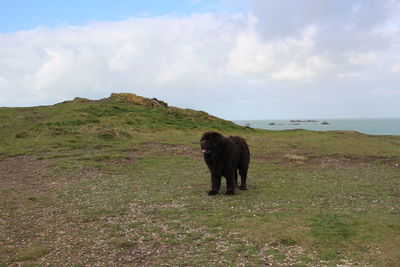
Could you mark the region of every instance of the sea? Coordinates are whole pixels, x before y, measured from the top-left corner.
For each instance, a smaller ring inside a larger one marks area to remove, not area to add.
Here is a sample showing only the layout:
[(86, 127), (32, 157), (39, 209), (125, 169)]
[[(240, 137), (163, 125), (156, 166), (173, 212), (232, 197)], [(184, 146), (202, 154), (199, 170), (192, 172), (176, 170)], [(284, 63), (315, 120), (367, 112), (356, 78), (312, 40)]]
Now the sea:
[(370, 135), (391, 135), (400, 136), (400, 118), (374, 118), (372, 119), (304, 119), (300, 120), (296, 119), (290, 120), (243, 120), (233, 121), (237, 124), (254, 128), (270, 130), (281, 130), (302, 129), (316, 131), (334, 131), (338, 130), (349, 131), (354, 131)]

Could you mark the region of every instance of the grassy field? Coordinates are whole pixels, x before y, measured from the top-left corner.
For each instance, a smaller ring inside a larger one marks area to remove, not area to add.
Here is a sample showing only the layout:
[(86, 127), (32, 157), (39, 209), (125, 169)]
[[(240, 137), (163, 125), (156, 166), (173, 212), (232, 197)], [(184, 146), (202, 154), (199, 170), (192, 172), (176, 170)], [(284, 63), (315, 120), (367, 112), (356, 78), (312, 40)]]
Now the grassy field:
[[(51, 106), (27, 108), (0, 108), (0, 266), (150, 266), (400, 266), (400, 136), (369, 136), (353, 132), (265, 131), (241, 127), (197, 111), (167, 107), (163, 102), (124, 95), (116, 95), (100, 101), (79, 99)], [(252, 151), (247, 191), (238, 191), (235, 196), (217, 195), (209, 198), (210, 176), (199, 149), (199, 138), (204, 130), (216, 130), (226, 135), (239, 135), (246, 138)]]

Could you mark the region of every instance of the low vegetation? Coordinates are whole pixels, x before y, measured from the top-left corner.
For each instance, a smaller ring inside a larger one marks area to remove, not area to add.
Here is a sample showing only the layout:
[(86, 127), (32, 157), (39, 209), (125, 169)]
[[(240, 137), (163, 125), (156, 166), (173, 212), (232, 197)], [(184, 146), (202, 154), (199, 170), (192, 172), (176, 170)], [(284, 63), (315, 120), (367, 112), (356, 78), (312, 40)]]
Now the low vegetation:
[[(241, 127), (201, 112), (170, 107), (164, 102), (128, 94), (114, 94), (109, 98), (96, 101), (80, 98), (55, 105), (27, 108), (0, 108), (0, 266), (127, 266), (252, 266), (256, 265), (289, 266), (396, 266), (400, 260), (400, 156), (400, 136), (369, 136), (353, 132), (265, 131)], [(218, 195), (211, 197), (207, 196), (210, 184), (209, 172), (203, 161), (198, 142), (204, 130), (215, 130), (227, 135), (241, 135), (248, 141), (251, 152), (248, 186), (249, 191), (238, 191), (235, 196)]]

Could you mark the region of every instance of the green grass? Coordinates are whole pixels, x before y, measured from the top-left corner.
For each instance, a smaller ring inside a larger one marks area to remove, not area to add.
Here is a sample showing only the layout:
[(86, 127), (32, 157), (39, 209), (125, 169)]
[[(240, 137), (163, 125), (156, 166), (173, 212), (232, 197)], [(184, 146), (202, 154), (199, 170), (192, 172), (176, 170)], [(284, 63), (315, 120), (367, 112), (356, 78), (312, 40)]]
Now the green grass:
[[(400, 136), (371, 136), (350, 132), (266, 131), (249, 129), (209, 116), (205, 113), (162, 106), (147, 107), (119, 99), (111, 98), (99, 101), (76, 101), (44, 107), (26, 108), (0, 108), (0, 170), (2, 174), (0, 186), (0, 239), (0, 266), (15, 265), (23, 261), (27, 265), (81, 266), (96, 265), (122, 265), (227, 266), (246, 265), (333, 266), (337, 264), (381, 266), (395, 266), (399, 262), (400, 232), (399, 202), (400, 192), (399, 169)], [(226, 135), (241, 135), (248, 141), (251, 151), (251, 161), (249, 175), (249, 190), (239, 192), (234, 196), (217, 195), (209, 198), (206, 193), (210, 185), (210, 177), (198, 148), (198, 140), (204, 130), (217, 130)]]
[(15, 261), (24, 261), (35, 260), (45, 255), (49, 252), (48, 248), (41, 246), (30, 246), (32, 247), (25, 248), (19, 251), (15, 256)]

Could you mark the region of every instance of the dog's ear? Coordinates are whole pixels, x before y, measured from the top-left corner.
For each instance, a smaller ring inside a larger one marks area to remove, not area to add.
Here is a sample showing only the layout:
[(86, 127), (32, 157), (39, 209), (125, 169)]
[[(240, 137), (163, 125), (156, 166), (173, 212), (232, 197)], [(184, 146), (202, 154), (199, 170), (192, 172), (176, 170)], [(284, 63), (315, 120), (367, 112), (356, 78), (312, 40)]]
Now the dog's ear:
[(207, 136), (211, 133), (207, 132), (204, 132), (200, 139), (200, 142), (207, 139)]
[(217, 132), (213, 132), (212, 135), (212, 141), (214, 146), (217, 147), (223, 146), (225, 144), (225, 140), (223, 136), (219, 133)]

